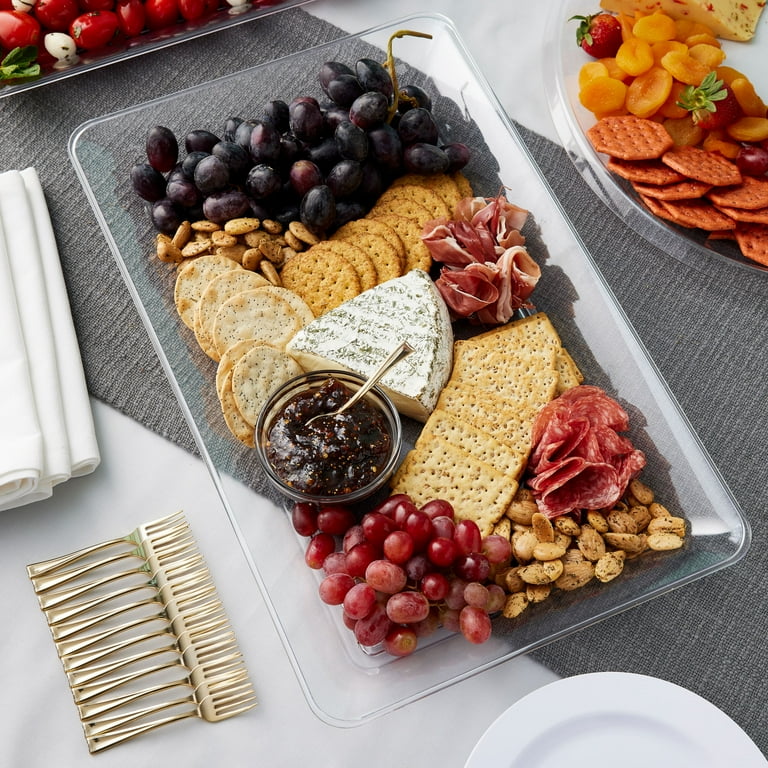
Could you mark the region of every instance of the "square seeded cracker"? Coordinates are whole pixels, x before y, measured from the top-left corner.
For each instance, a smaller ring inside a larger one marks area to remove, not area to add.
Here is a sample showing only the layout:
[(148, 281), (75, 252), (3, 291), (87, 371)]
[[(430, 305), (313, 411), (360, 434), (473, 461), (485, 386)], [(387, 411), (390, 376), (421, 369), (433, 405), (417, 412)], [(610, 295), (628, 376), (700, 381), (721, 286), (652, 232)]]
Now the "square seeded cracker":
[(476, 522), (483, 536), (490, 535), (495, 524), (503, 515), (516, 491), (517, 484), (509, 480), (501, 471), (477, 459), (469, 453), (436, 435), (435, 438), (414, 449), (407, 454), (393, 481), (393, 493), (408, 493), (418, 507), (430, 500), (438, 498), (449, 501), (453, 506), (457, 519), (471, 519)]

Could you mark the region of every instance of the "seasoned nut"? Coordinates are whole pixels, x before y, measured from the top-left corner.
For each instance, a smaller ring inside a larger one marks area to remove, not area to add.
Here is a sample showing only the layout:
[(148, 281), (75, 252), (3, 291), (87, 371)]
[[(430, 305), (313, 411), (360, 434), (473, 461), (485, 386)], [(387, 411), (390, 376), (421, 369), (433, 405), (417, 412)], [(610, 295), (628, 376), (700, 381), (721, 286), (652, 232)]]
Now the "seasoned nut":
[(493, 534), (501, 536), (507, 539), (511, 538), (512, 531), (512, 527), (511, 522), (508, 518), (502, 518), (495, 524), (493, 530)]
[(272, 239), (264, 240), (259, 243), (258, 248), (267, 259), (274, 264), (279, 265), (282, 261), (282, 248), (278, 241)]
[(533, 555), (535, 559), (542, 561), (551, 561), (562, 557), (566, 553), (566, 548), (554, 542), (538, 542), (533, 550)]
[(242, 258), (242, 265), (245, 269), (253, 271), (257, 270), (264, 256), (258, 248), (249, 248), (244, 251)]
[(282, 285), (279, 275), (274, 265), (268, 259), (263, 259), (259, 265), (259, 269), (269, 282), (276, 286), (281, 287)]
[(616, 578), (623, 571), (624, 563), (626, 556), (622, 550), (607, 552), (595, 563), (594, 572), (595, 577), (602, 583), (606, 583)]
[(515, 618), (521, 614), (528, 606), (528, 600), (526, 594), (523, 592), (517, 592), (507, 597), (502, 613), (505, 618)]
[(589, 510), (587, 513), (587, 521), (594, 529), (600, 533), (606, 533), (609, 529), (609, 525), (604, 514), (598, 510)]
[(605, 553), (605, 542), (599, 532), (590, 524), (586, 524), (581, 527), (581, 532), (577, 538), (577, 544), (579, 549), (587, 560), (596, 561)]
[(649, 514), (653, 517), (659, 517), (663, 516), (670, 517), (672, 516), (668, 509), (663, 505), (657, 502), (652, 502), (648, 507)]
[(628, 491), (640, 505), (647, 506), (651, 504), (654, 500), (654, 494), (652, 490), (636, 477), (628, 484)]
[(199, 220), (191, 223), (191, 229), (198, 232), (205, 232), (210, 233), (221, 229), (220, 225), (214, 222), (207, 220)]
[(567, 515), (561, 515), (555, 519), (554, 524), (555, 529), (559, 532), (571, 536), (578, 536), (580, 529), (579, 524), (571, 517)]
[(243, 237), (246, 245), (253, 248), (258, 248), (261, 242), (267, 241), (272, 239), (272, 236), (266, 232), (261, 230), (258, 230), (246, 233)]
[(539, 603), (548, 598), (551, 593), (551, 584), (528, 584), (526, 586), (525, 593), (529, 603)]
[(648, 547), (646, 534), (615, 533), (609, 532), (604, 535), (605, 542), (611, 546), (625, 551), (628, 554), (638, 554), (645, 551)]
[(638, 533), (638, 525), (633, 515), (628, 511), (620, 509), (613, 509), (606, 515), (606, 521), (611, 531), (621, 533), (630, 533), (634, 534)]
[(297, 252), (304, 250), (306, 244), (293, 234), (293, 232), (289, 229), (284, 232), (283, 235), (285, 240), (285, 244), (292, 249)]
[(538, 508), (531, 493), (526, 489), (520, 488), (505, 512), (505, 515), (514, 522), (530, 526), (532, 517), (538, 510)]
[(209, 252), (212, 244), (210, 238), (206, 238), (198, 240), (190, 240), (182, 249), (183, 258), (189, 258), (201, 255), (205, 253)]
[(551, 520), (544, 515), (538, 512), (536, 512), (532, 517), (531, 523), (533, 531), (537, 538), (541, 542), (554, 542), (555, 534)]
[(177, 229), (172, 239), (173, 244), (180, 249), (184, 247), (190, 240), (192, 236), (192, 229), (189, 221), (183, 221)]
[(282, 253), (282, 263), (283, 265), (292, 258), (297, 255), (297, 251), (287, 246), (285, 246), (281, 249)]
[(558, 560), (544, 562), (534, 561), (534, 562), (522, 567), (519, 572), (520, 577), (528, 584), (547, 584), (555, 581), (562, 574), (564, 567), (562, 561)]
[(581, 551), (577, 546), (571, 546), (566, 552), (562, 559), (565, 564), (569, 562), (588, 562)]
[(589, 560), (581, 560), (579, 561), (569, 561), (564, 563), (563, 573), (558, 578), (555, 582), (555, 586), (565, 591), (571, 591), (580, 588), (589, 582), (594, 577), (595, 567)]
[(227, 246), (220, 245), (214, 249), (214, 253), (229, 258), (238, 263), (241, 263), (243, 255), (247, 249), (245, 245), (239, 244)]
[(629, 510), (629, 514), (634, 518), (637, 528), (637, 532), (641, 532), (645, 530), (652, 518), (647, 506), (643, 505), (633, 505)]
[(280, 234), (283, 230), (283, 226), (278, 221), (269, 219), (265, 219), (260, 223), (263, 229), (270, 234)]
[(560, 546), (565, 550), (569, 548), (572, 542), (573, 537), (560, 532), (556, 530), (554, 543)]
[(230, 234), (223, 230), (218, 230), (211, 233), (211, 240), (214, 246), (221, 246), (228, 247), (236, 245), (238, 241), (234, 235)]
[(682, 537), (672, 532), (656, 532), (648, 535), (647, 539), (648, 547), (655, 551), (665, 551), (677, 549), (683, 546), (684, 541)]
[(503, 583), (499, 585), (503, 587), (510, 593), (520, 592), (525, 589), (525, 583), (519, 575), (519, 566), (504, 569), (504, 574)]
[(161, 233), (156, 237), (156, 254), (159, 260), (167, 263), (180, 262), (184, 257), (181, 250), (175, 246), (170, 237)]
[(259, 229), (260, 221), (258, 218), (250, 217), (242, 217), (227, 221), (224, 226), (224, 231), (232, 235), (240, 236)]
[(518, 562), (525, 563), (529, 562), (533, 557), (533, 551), (539, 540), (531, 529), (524, 531), (519, 531), (514, 533), (511, 540), (513, 553)]
[(647, 530), (649, 534), (662, 533), (672, 533), (680, 537), (684, 537), (686, 532), (685, 519), (669, 515), (656, 517), (651, 520), (648, 525)]
[(288, 226), (288, 231), (299, 240), (308, 245), (313, 245), (318, 243), (321, 240), (313, 233), (300, 221), (291, 221)]

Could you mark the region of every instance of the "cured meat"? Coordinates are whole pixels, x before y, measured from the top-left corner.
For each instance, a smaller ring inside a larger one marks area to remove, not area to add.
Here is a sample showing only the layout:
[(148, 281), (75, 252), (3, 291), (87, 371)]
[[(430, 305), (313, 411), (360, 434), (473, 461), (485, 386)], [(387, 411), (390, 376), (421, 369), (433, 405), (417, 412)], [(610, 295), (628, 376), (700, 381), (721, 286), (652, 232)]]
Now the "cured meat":
[(551, 518), (579, 510), (609, 508), (622, 497), (630, 480), (637, 476), (646, 463), (643, 452), (635, 448), (629, 439), (619, 433), (629, 427), (629, 417), (619, 403), (596, 386), (582, 385), (570, 389), (546, 405), (539, 413), (532, 427), (532, 449), (529, 461), (527, 482), (533, 493), (540, 511)]

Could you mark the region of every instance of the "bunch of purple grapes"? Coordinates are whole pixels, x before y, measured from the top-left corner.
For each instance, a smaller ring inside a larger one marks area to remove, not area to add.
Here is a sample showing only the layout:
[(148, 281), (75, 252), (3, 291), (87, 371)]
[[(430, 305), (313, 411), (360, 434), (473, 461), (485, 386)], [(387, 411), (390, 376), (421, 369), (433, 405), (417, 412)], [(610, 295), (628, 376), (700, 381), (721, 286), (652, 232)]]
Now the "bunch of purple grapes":
[(395, 93), (394, 81), (386, 67), (372, 59), (360, 58), (352, 68), (338, 61), (325, 62), (317, 75), (324, 97), (300, 96), (288, 103), (279, 99), (268, 102), (257, 116), (249, 120), (234, 115), (226, 119), (220, 135), (204, 129), (191, 130), (183, 139), (183, 153), (177, 136), (166, 126), (152, 126), (146, 140), (146, 161), (135, 165), (130, 173), (134, 191), (151, 205), (151, 219), (157, 231), (172, 235), (182, 221), (204, 218), (220, 223), (243, 216), (277, 220), (284, 225), (297, 220), (322, 237), (346, 222), (364, 216), (393, 179), (405, 173), (429, 174), (450, 173), (462, 169), (469, 160), (469, 149), (462, 143), (441, 143), (430, 96), (419, 86), (409, 85)]
[(461, 633), (472, 643), (479, 644), (488, 640), (492, 630), (491, 615), (503, 609), (506, 597), (504, 590), (492, 580), (494, 572), (512, 562), (512, 550), (509, 540), (499, 535), (483, 536), (473, 520), (456, 520), (451, 503), (436, 499), (418, 508), (406, 494), (395, 494), (358, 519), (348, 507), (337, 504), (319, 508), (307, 503), (297, 502), (292, 509), (292, 520), (295, 531), (310, 538), (305, 552), (305, 561), (309, 567), (323, 571), (324, 576), (319, 585), (319, 596), (325, 604), (342, 606), (344, 623), (363, 647), (380, 646), (392, 656), (405, 656), (416, 650), (419, 640), (440, 628)]

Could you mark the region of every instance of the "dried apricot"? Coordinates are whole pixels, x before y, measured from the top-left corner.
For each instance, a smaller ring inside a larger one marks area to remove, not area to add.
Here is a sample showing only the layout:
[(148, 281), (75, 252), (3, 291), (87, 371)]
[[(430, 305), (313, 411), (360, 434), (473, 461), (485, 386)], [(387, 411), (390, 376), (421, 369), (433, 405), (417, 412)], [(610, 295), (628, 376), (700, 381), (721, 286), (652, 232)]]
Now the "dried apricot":
[(665, 118), (681, 118), (685, 117), (689, 114), (688, 110), (678, 104), (683, 92), (687, 86), (680, 82), (673, 79), (670, 92), (665, 102), (661, 106), (658, 111), (659, 115)]
[(608, 76), (620, 80), (625, 81), (631, 76), (620, 68), (617, 63), (615, 57), (605, 58), (599, 59), (599, 62), (605, 66), (607, 70)]
[(607, 67), (599, 61), (589, 61), (580, 67), (578, 78), (578, 83), (580, 90), (589, 82), (597, 77), (606, 77), (610, 76)]
[(627, 85), (621, 81), (607, 76), (594, 78), (586, 83), (579, 93), (579, 99), (582, 105), (591, 112), (602, 115), (612, 113), (623, 109), (627, 90)]
[(654, 58), (655, 65), (660, 65), (661, 59), (665, 54), (672, 50), (676, 50), (682, 53), (688, 53), (688, 48), (684, 43), (673, 40), (663, 41), (653, 43), (651, 46), (652, 53)]
[(717, 152), (727, 158), (734, 160), (738, 155), (740, 148), (740, 144), (729, 139), (726, 133), (720, 130), (714, 130), (707, 133), (702, 142), (702, 148), (711, 152)]
[(725, 53), (720, 48), (707, 43), (699, 43), (690, 47), (688, 52), (690, 56), (711, 69), (718, 67), (725, 60)]
[(667, 119), (663, 121), (663, 125), (674, 141), (675, 146), (696, 146), (701, 142), (704, 136), (704, 132), (702, 128), (694, 124), (693, 119), (690, 115), (688, 117)]
[(676, 51), (670, 51), (662, 57), (661, 64), (675, 79), (681, 82), (692, 85), (700, 85), (702, 81), (711, 70), (705, 65), (690, 56), (689, 54)]
[(650, 45), (645, 41), (635, 38), (633, 38), (624, 42), (619, 48), (616, 55), (616, 60), (619, 67), (630, 75), (637, 76), (647, 71), (653, 66), (654, 62), (653, 56)]
[(736, 121), (727, 126), (726, 130), (729, 136), (737, 141), (746, 142), (758, 142), (768, 139), (768, 118), (747, 116)]
[(640, 117), (649, 117), (658, 111), (666, 101), (671, 91), (673, 79), (667, 70), (660, 67), (654, 67), (638, 76), (629, 84), (626, 95), (625, 104), (629, 112)]
[(753, 117), (765, 117), (767, 110), (766, 105), (756, 92), (752, 83), (746, 77), (740, 77), (732, 80), (729, 86), (745, 115)]
[(722, 47), (720, 42), (714, 35), (707, 33), (696, 33), (698, 34), (693, 34), (686, 38), (684, 42), (690, 48), (694, 47), (699, 44), (707, 44), (716, 47)]
[(726, 65), (722, 65), (717, 67), (715, 71), (717, 79), (722, 80), (725, 85), (729, 87), (734, 80), (740, 78), (746, 78), (746, 75), (732, 67)]
[(665, 41), (674, 39), (677, 31), (674, 20), (665, 14), (657, 12), (638, 19), (633, 26), (633, 32), (634, 36), (650, 43)]

